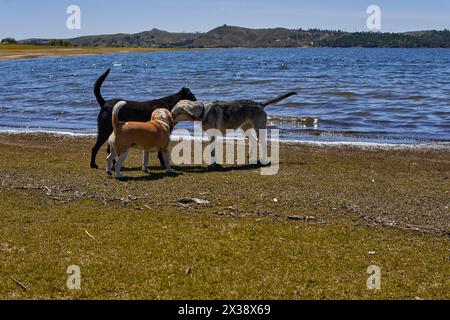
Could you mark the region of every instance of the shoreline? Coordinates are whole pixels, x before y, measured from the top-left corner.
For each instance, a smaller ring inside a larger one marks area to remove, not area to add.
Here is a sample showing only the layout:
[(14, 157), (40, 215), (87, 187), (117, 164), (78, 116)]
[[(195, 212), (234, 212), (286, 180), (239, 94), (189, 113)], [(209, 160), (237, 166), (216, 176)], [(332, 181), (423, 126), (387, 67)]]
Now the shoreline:
[[(446, 152), (450, 152), (450, 142), (443, 142), (439, 141), (433, 142), (426, 142), (413, 144), (401, 143), (383, 143), (375, 142), (353, 141), (325, 141), (303, 140), (277, 140), (282, 145), (305, 146), (329, 148), (349, 147), (358, 149), (391, 150), (416, 150), (429, 151), (437, 150)], [(98, 135), (95, 133), (78, 133), (67, 131), (37, 130), (10, 130), (0, 130), (0, 137), (4, 135), (29, 136), (45, 136), (45, 135), (57, 137), (86, 138), (94, 138)], [(181, 139), (196, 140), (198, 141), (201, 138), (192, 136), (176, 135), (176, 129), (171, 137), (171, 142), (178, 141)], [(203, 138), (203, 142), (207, 142), (207, 138)]]
[(43, 46), (29, 45), (0, 45), (0, 61), (8, 61), (39, 58), (73, 56), (89, 56), (107, 54), (118, 54), (137, 53), (156, 52), (179, 51), (197, 50), (198, 49), (180, 48), (143, 48), (121, 47), (70, 47), (66, 48), (60, 47)]

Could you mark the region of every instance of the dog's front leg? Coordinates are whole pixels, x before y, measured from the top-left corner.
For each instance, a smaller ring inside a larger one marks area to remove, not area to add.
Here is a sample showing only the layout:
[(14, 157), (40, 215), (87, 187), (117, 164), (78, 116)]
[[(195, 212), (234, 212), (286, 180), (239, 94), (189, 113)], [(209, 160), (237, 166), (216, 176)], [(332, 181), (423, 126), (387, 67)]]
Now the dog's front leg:
[(212, 165), (216, 164), (216, 153), (217, 137), (213, 137), (215, 136), (211, 137), (210, 138), (210, 142), (212, 146), (211, 151), (210, 164), (208, 165)]
[(167, 151), (163, 151), (162, 153), (162, 157), (165, 165), (166, 171), (166, 173), (176, 173), (178, 172), (171, 168), (169, 152)]
[(113, 161), (116, 155), (114, 148), (111, 147), (110, 149), (110, 153), (107, 157), (107, 166), (106, 170), (108, 175), (111, 175), (111, 173), (113, 165)]
[(216, 163), (216, 151), (217, 137), (213, 135), (209, 135), (208, 133), (208, 138), (211, 148), (209, 164), (209, 167), (213, 167)]
[(209, 170), (213, 170), (222, 169), (222, 167), (221, 165), (217, 163), (216, 155), (217, 141), (218, 137), (215, 135), (208, 135), (210, 143), (211, 151), (210, 156), (209, 167), (208, 165)]
[(147, 172), (148, 170), (149, 156), (149, 152), (144, 150), (143, 153), (143, 161), (142, 170), (143, 172)]

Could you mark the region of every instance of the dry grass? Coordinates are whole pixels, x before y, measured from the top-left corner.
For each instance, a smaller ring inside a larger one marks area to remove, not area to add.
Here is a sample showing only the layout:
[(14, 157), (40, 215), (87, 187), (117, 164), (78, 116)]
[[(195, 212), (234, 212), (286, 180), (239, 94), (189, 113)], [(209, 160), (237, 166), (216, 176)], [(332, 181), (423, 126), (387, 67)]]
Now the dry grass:
[(35, 58), (53, 56), (72, 56), (85, 55), (104, 54), (119, 53), (142, 52), (155, 52), (164, 51), (185, 50), (189, 49), (165, 48), (139, 48), (117, 47), (70, 47), (66, 48), (62, 47), (30, 45), (0, 45), (0, 60), (9, 60), (18, 59)]
[[(170, 178), (155, 167), (149, 175), (139, 172), (137, 151), (126, 161), (132, 168), (123, 173), (134, 178), (121, 183), (107, 177), (105, 171), (88, 169), (91, 140), (43, 135), (0, 135), (1, 213), (0, 251), (2, 258), (0, 276), (0, 298), (49, 298), (218, 299), (320, 299), (446, 299), (450, 298), (449, 267), (449, 237), (433, 230), (449, 231), (450, 154), (443, 151), (363, 151), (356, 149), (321, 148), (301, 146), (283, 146), (281, 172), (275, 177), (261, 177), (256, 170), (230, 170), (223, 172), (208, 172), (199, 168), (184, 168), (184, 174)], [(66, 288), (67, 266), (80, 265), (82, 274), (82, 291), (71, 291)], [(367, 267), (374, 264), (382, 269), (382, 289), (375, 292), (366, 289)], [(182, 197), (197, 197), (211, 201), (209, 206), (180, 207), (173, 202)], [(316, 217), (307, 221), (289, 219), (292, 215)], [(25, 291), (12, 280), (11, 275), (29, 287)], [(418, 231), (405, 229), (411, 224), (423, 226)], [(104, 161), (100, 153), (99, 164)]]

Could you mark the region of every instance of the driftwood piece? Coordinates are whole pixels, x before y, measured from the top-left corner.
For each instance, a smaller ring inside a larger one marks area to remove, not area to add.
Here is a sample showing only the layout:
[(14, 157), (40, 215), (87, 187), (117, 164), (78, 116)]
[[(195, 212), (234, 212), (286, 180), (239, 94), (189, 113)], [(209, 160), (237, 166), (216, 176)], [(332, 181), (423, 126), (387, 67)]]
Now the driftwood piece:
[(177, 200), (176, 199), (175, 203), (185, 205), (193, 204), (202, 205), (208, 205), (211, 203), (207, 200), (196, 198), (182, 198)]
[(92, 239), (94, 241), (96, 241), (95, 237), (90, 234), (86, 229), (85, 231), (86, 235), (88, 235), (88, 237)]
[(15, 278), (16, 277), (11, 276), (11, 279), (19, 286), (25, 291), (28, 289), (28, 286), (27, 286)]
[(287, 218), (290, 220), (299, 220), (308, 222), (311, 221), (317, 221), (318, 219), (317, 217), (311, 216), (295, 215), (287, 216)]

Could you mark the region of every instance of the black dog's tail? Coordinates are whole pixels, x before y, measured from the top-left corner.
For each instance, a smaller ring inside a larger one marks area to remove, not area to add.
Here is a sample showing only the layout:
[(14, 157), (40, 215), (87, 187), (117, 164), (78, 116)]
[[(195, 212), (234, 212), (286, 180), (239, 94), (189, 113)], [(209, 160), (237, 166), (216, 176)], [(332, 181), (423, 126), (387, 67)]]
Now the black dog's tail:
[(101, 93), (101, 87), (103, 83), (109, 74), (111, 70), (112, 69), (108, 69), (104, 74), (99, 77), (95, 83), (94, 88), (94, 94), (100, 106), (103, 108), (106, 102), (102, 96)]
[(295, 95), (298, 93), (293, 91), (285, 94), (283, 94), (273, 99), (267, 101), (261, 104), (261, 105), (263, 108), (269, 105), (278, 103), (279, 102), (293, 95)]

